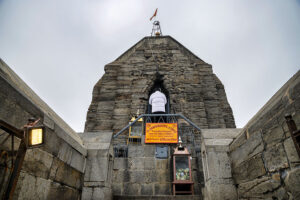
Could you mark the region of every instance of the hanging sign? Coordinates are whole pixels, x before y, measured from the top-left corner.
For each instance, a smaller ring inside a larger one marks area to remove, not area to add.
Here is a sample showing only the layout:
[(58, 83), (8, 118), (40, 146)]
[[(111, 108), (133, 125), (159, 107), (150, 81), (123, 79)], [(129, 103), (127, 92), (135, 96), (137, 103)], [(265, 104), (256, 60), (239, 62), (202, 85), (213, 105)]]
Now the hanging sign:
[(178, 143), (178, 128), (177, 123), (146, 123), (146, 130), (145, 139), (145, 143)]

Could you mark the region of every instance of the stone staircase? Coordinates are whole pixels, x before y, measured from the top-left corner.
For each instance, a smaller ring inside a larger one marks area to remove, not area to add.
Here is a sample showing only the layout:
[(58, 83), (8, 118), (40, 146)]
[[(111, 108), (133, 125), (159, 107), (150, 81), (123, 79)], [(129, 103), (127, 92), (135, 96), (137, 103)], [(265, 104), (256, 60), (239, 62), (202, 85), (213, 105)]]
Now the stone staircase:
[(198, 195), (175, 195), (177, 196), (169, 195), (160, 195), (152, 196), (142, 195), (140, 196), (113, 196), (113, 200), (146, 200), (150, 199), (153, 200), (201, 200), (203, 199), (202, 196)]

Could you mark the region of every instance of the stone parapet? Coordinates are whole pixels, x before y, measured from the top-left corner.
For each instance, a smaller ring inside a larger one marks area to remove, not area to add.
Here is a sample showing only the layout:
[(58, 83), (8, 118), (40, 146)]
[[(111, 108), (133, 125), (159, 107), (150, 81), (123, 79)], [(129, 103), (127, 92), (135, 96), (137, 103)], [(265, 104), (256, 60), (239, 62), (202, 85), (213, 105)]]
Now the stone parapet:
[[(16, 188), (13, 199), (78, 199), (82, 190), (83, 178), (83, 174), (85, 170), (87, 152), (80, 137), (52, 110), (0, 59), (0, 118), (15, 127), (22, 128), (29, 118), (33, 117), (40, 120), (39, 125), (45, 125), (45, 144), (38, 148), (27, 150)], [(4, 192), (11, 167), (11, 137), (4, 131), (0, 129), (0, 153), (7, 152), (9, 156), (6, 162), (2, 159), (0, 162), (0, 178), (1, 182), (0, 193), (0, 197)], [(14, 138), (14, 151), (16, 152), (20, 143), (18, 138)]]
[(234, 181), (238, 189), (238, 197), (241, 199), (250, 199), (254, 198), (265, 199), (300, 199), (300, 180), (299, 176), (300, 160), (296, 150), (285, 120), (285, 114), (291, 114), (297, 125), (298, 129), (300, 128), (300, 70), (260, 109), (260, 110), (247, 124), (243, 129), (240, 134), (230, 145), (230, 155)]

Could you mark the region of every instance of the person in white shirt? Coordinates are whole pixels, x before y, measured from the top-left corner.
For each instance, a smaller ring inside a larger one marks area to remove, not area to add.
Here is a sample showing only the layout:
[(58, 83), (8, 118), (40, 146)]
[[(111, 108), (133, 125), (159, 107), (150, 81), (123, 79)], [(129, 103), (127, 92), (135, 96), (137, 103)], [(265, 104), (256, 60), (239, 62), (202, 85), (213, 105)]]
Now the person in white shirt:
[[(149, 104), (152, 105), (152, 110), (151, 112), (156, 114), (160, 114), (165, 113), (165, 106), (167, 102), (167, 100), (165, 94), (162, 93), (160, 88), (156, 88), (154, 93), (151, 94), (149, 100)], [(157, 121), (156, 119), (155, 121)]]

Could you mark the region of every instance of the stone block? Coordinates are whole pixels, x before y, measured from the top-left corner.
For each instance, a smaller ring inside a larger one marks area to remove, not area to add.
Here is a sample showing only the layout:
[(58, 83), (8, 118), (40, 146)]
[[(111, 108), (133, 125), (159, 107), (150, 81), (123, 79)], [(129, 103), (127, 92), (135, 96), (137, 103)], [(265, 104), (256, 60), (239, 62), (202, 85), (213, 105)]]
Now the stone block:
[(113, 173), (113, 182), (116, 183), (129, 182), (130, 180), (130, 172), (127, 170), (114, 170)]
[(50, 153), (54, 156), (57, 156), (59, 151), (59, 147), (65, 142), (60, 138), (59, 138), (55, 132), (50, 129), (46, 127), (45, 134), (45, 144), (40, 148)]
[[(254, 197), (264, 199), (272, 198), (277, 197), (276, 190), (280, 187), (281, 183), (279, 179), (279, 181), (271, 179), (267, 179), (269, 180), (259, 181), (258, 181), (256, 185), (254, 185), (247, 190), (243, 191), (244, 190), (239, 190), (239, 196), (243, 198), (249, 198)], [(245, 188), (244, 186), (243, 188)], [(284, 196), (286, 196), (285, 194)], [(253, 181), (252, 182), (253, 184)]]
[(205, 186), (206, 194), (208, 198), (208, 199), (217, 200), (238, 200), (237, 193), (235, 186), (232, 184), (225, 184), (210, 182), (208, 182)]
[(50, 129), (54, 130), (54, 122), (48, 115), (44, 114), (43, 123), (44, 125)]
[(36, 149), (28, 149), (25, 156), (25, 160), (21, 169), (35, 176), (40, 177), (46, 179), (48, 179), (50, 173), (50, 169), (53, 161), (53, 156), (50, 154), (38, 148), (34, 148)]
[(157, 183), (154, 185), (155, 191), (155, 195), (171, 195), (171, 185), (173, 184), (169, 183)]
[(171, 182), (171, 174), (169, 170), (156, 170), (157, 174), (158, 182), (161, 183)]
[(288, 191), (292, 194), (294, 199), (300, 199), (300, 168), (296, 168), (288, 172), (288, 173), (285, 179), (284, 178), (284, 182), (286, 186), (287, 191)]
[(143, 146), (133, 145), (129, 145), (128, 148), (128, 157), (133, 158), (140, 157), (144, 157), (144, 148)]
[(14, 194), (14, 199), (47, 199), (48, 193), (50, 192), (51, 184), (51, 180), (49, 180), (42, 178), (36, 177), (26, 173), (20, 172), (20, 174), (16, 188)]
[(86, 132), (81, 135), (83, 142), (87, 149), (91, 150), (92, 149), (97, 150), (101, 150), (99, 149), (105, 150), (109, 149), (111, 140), (112, 138), (112, 132), (110, 131), (104, 131), (100, 132)]
[(71, 166), (82, 173), (84, 173), (86, 164), (86, 158), (81, 154), (77, 151), (73, 149), (70, 165)]
[(86, 163), (86, 170), (84, 176), (84, 181), (107, 181), (108, 171), (108, 163), (109, 163), (107, 155), (107, 150), (89, 150), (89, 151)]
[(128, 165), (129, 169), (134, 170), (143, 170), (144, 168), (144, 158), (140, 158), (134, 157), (132, 158), (128, 158)]
[(114, 183), (112, 186), (112, 194), (115, 195), (121, 195), (122, 193), (123, 184), (121, 183), (117, 184), (119, 183)]
[(291, 166), (292, 167), (293, 167), (300, 164), (300, 159), (299, 157), (293, 141), (291, 137), (290, 137), (284, 141), (284, 148), (286, 153)]
[(130, 179), (129, 182), (132, 183), (143, 183), (144, 181), (144, 171), (129, 171), (129, 175)]
[(231, 139), (235, 138), (241, 133), (242, 129), (238, 128), (227, 128), (225, 129), (202, 129), (202, 134), (204, 138), (205, 139), (209, 139), (207, 138), (214, 139)]
[(50, 174), (49, 178), (57, 182), (62, 183), (68, 186), (79, 189), (80, 188), (81, 188), (83, 174), (82, 174), (78, 171), (68, 165), (56, 158), (54, 158), (51, 168)]
[(162, 169), (160, 170), (165, 170), (169, 169), (169, 161), (170, 163), (169, 159), (156, 159), (156, 169), (158, 170)]
[(110, 188), (104, 187), (95, 187), (97, 188), (93, 188), (93, 194), (91, 199), (112, 199), (112, 192)]
[[(78, 199), (80, 198), (80, 194), (79, 191), (65, 185), (63, 185), (56, 183), (53, 182), (51, 185), (51, 186), (50, 190), (46, 199), (50, 200), (65, 199), (63, 200), (72, 199)], [(35, 198), (33, 199), (38, 199), (36, 198)]]
[(242, 163), (239, 166), (232, 168), (233, 172), (233, 177), (238, 184), (244, 182), (252, 180), (256, 178), (265, 174), (267, 174), (266, 173), (264, 165), (261, 154), (259, 154)]
[(91, 200), (92, 198), (93, 192), (93, 188), (89, 187), (83, 187), (81, 197), (82, 200)]
[(150, 183), (157, 182), (158, 180), (158, 175), (156, 171), (157, 170), (146, 170), (148, 171), (144, 171), (144, 182), (146, 183)]
[(245, 134), (246, 133), (242, 133), (230, 144), (230, 148), (229, 146), (230, 151), (232, 151), (239, 147), (247, 141)]
[(140, 184), (132, 183), (134, 184), (124, 184), (124, 189), (123, 194), (126, 195), (140, 195), (140, 186), (141, 188)]
[(126, 158), (116, 158), (115, 156), (114, 160), (113, 169), (119, 169), (117, 170), (122, 169), (123, 169), (123, 170), (128, 168), (128, 159)]
[(277, 170), (289, 167), (288, 161), (287, 160), (287, 156), (281, 143), (278, 144), (273, 146), (267, 149), (263, 154), (264, 159), (266, 167), (269, 170), (267, 171), (273, 172)]
[(258, 153), (262, 152), (264, 147), (263, 144), (261, 133), (262, 132), (256, 131), (258, 132), (253, 133), (247, 141), (239, 147), (232, 151), (230, 154), (232, 162), (232, 166), (235, 167), (244, 161)]
[(141, 195), (151, 195), (152, 197), (153, 193), (153, 184), (142, 184), (141, 187)]
[(66, 143), (62, 143), (59, 147), (58, 156), (59, 159), (68, 164), (72, 163), (71, 162), (72, 155), (73, 149), (70, 145)]
[(144, 169), (147, 170), (151, 170), (155, 169), (156, 165), (155, 158), (150, 158), (152, 157), (148, 158), (146, 157), (144, 160)]
[(263, 134), (263, 139), (265, 143), (267, 146), (271, 146), (278, 143), (283, 141), (285, 137), (284, 131), (283, 130), (281, 126), (276, 126), (271, 129), (267, 129)]
[(227, 153), (225, 152), (207, 152), (208, 168), (209, 173), (210, 177), (226, 178), (230, 178), (232, 176), (231, 173), (231, 167), (229, 158)]

